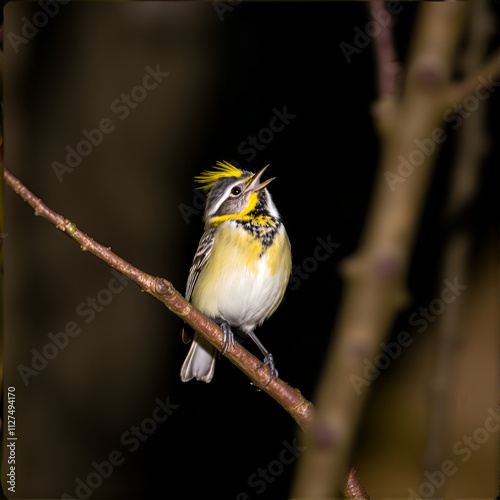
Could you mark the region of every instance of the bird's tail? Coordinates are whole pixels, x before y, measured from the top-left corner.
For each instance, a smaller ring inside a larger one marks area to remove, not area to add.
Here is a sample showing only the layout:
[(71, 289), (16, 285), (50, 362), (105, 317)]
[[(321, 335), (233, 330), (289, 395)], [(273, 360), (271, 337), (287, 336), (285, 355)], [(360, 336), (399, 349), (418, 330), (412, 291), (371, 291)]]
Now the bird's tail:
[(211, 344), (198, 333), (195, 333), (190, 349), (184, 362), (181, 369), (181, 381), (186, 382), (194, 378), (209, 383), (213, 377), (215, 364), (216, 350)]

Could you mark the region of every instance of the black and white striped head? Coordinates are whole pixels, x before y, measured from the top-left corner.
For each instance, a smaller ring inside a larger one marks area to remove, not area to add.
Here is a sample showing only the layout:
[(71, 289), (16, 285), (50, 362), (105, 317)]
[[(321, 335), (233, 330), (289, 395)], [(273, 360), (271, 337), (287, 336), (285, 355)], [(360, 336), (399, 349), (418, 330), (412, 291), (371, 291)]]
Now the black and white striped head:
[(268, 165), (255, 174), (249, 171), (237, 168), (227, 162), (217, 162), (217, 165), (213, 171), (205, 171), (194, 179), (203, 185), (201, 189), (208, 190), (206, 205), (203, 219), (206, 226), (220, 222), (226, 219), (242, 217), (250, 214), (259, 215), (268, 215), (279, 218), (279, 214), (266, 187), (274, 178), (261, 182), (261, 177)]

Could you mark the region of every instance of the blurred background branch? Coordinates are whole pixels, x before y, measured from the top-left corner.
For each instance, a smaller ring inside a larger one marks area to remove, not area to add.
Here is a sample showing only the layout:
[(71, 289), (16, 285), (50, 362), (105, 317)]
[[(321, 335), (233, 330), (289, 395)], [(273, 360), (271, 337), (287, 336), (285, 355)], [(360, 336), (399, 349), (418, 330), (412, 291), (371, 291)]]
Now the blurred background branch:
[[(343, 274), (346, 284), (336, 327), (325, 362), (323, 374), (314, 399), (317, 407), (315, 419), (306, 434), (307, 449), (300, 460), (291, 497), (296, 498), (327, 498), (336, 495), (348, 463), (368, 391), (358, 395), (352, 380), (363, 380), (364, 360), (374, 361), (398, 314), (409, 298), (405, 283), (420, 217), (428, 191), (436, 155), (420, 153), (417, 169), (409, 163), (415, 155), (415, 139), (425, 138), (433, 143), (432, 151), (436, 150), (439, 137), (432, 136), (442, 123), (450, 89), (455, 56), (469, 6), (462, 4), (426, 4), (419, 5), (405, 81), (399, 100), (392, 99), (393, 106), (376, 107), (376, 119), (379, 123), (382, 150), (372, 203), (360, 248), (343, 265)], [(394, 52), (390, 45), (390, 26), (380, 27), (383, 42), (376, 43), (380, 97), (393, 94), (394, 69), (387, 70), (393, 62)], [(375, 3), (374, 7), (380, 13), (381, 5)]]
[(376, 75), (377, 79), (379, 95), (379, 101), (386, 96), (394, 96), (397, 89), (397, 81), (396, 79), (399, 68), (393, 37), (392, 24), (391, 17), (386, 8), (385, 0), (371, 0), (367, 5), (369, 6), (371, 15), (374, 22), (386, 18), (387, 20), (386, 25), (380, 27), (380, 33), (373, 40), (377, 71)]
[[(458, 277), (461, 284), (471, 282), (467, 271), (472, 241), (470, 223), (470, 213), (478, 193), (478, 186), (483, 162), (490, 148), (486, 124), (486, 103), (478, 100), (478, 107), (464, 122), (459, 131), (447, 202), (444, 208), (443, 226), (448, 228), (447, 241), (443, 252), (441, 281), (449, 277)], [(457, 354), (464, 342), (463, 329), (464, 298), (462, 295), (446, 307), (438, 322), (434, 358), (434, 371), (429, 382), (430, 401), (429, 406), (429, 428), (426, 448), (424, 452), (422, 464), (424, 470), (439, 470), (446, 457), (446, 450), (450, 435), (450, 428), (449, 424), (452, 412), (454, 387), (456, 383), (456, 372)], [(472, 3), (470, 14), (467, 42), (458, 62), (465, 83), (459, 85), (462, 95), (458, 96), (461, 102), (477, 85), (478, 74), (487, 77), (495, 72), (499, 61), (494, 68), (489, 61), (484, 72), (481, 67), (494, 34), (495, 28), (490, 5), (484, 0), (479, 0)], [(435, 492), (435, 497), (443, 497), (444, 482)]]

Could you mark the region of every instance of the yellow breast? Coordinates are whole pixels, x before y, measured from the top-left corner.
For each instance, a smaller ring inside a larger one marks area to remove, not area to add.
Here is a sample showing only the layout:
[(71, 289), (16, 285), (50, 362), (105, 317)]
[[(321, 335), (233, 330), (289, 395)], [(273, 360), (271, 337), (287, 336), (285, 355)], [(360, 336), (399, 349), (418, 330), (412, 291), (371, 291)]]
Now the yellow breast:
[(262, 245), (263, 240), (232, 221), (227, 221), (218, 226), (213, 249), (209, 259), (200, 274), (193, 291), (192, 303), (203, 312), (211, 317), (225, 316), (228, 321), (232, 318), (234, 323), (251, 322), (259, 323), (272, 314), (282, 299), (291, 271), (292, 264), (291, 259), (290, 245), (284, 226), (279, 227), (270, 245)]

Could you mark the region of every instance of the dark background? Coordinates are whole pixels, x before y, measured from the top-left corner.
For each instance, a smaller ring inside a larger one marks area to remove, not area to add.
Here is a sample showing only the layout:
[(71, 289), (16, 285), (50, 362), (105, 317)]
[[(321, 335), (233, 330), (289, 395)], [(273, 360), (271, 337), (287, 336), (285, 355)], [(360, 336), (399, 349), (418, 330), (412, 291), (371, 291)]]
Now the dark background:
[[(339, 46), (343, 42), (353, 44), (356, 26), (362, 31), (369, 20), (366, 3), (238, 3), (219, 15), (215, 3), (68, 3), (16, 51), (7, 34), (22, 33), (23, 15), (30, 21), (41, 7), (21, 2), (7, 6), (5, 31), (5, 165), (40, 198), (95, 239), (147, 273), (168, 278), (181, 293), (203, 228), (193, 177), (223, 159), (255, 172), (270, 162), (266, 175), (277, 177), (269, 189), (287, 227), (296, 267), (312, 256), (320, 238), (338, 243), (338, 249), (288, 292), (281, 306), (256, 334), (273, 354), (281, 377), (312, 399), (342, 292), (339, 263), (357, 247), (369, 204), (380, 149), (369, 109), (377, 97), (372, 44), (359, 50), (348, 64)], [(188, 348), (181, 341), (182, 322), (131, 283), (87, 325), (77, 306), (107, 287), (112, 275), (109, 268), (32, 213), (31, 209), (8, 189), (5, 193), (5, 386), (17, 387), (18, 498), (76, 496), (77, 477), (83, 480), (116, 449), (126, 459), (92, 491), (92, 498), (152, 498), (160, 496), (191, 498), (214, 494), (219, 498), (286, 498), (295, 463), (278, 464), (299, 433), (293, 420), (273, 400), (250, 385), (246, 377), (224, 359), (217, 362), (213, 383), (180, 383), (179, 370)], [(429, 365), (429, 331), (421, 346), (404, 354), (376, 381), (353, 460), (373, 495), (408, 496), (407, 488), (420, 484), (418, 459), (425, 433), (425, 396), (392, 398), (396, 381), (405, 380), (405, 366), (424, 381)], [(393, 335), (408, 327), (408, 314), (439, 296), (441, 253), (448, 232), (442, 218), (453, 159), (455, 137), (453, 132), (443, 145), (421, 223), (409, 277), (411, 302), (395, 324)], [(460, 222), (472, 231), (473, 251), (470, 259), (477, 292), (496, 290), (489, 279), (496, 274), (498, 154), (494, 142), (481, 172), (477, 198)], [(61, 183), (54, 173), (53, 161), (64, 162), (66, 146), (76, 147), (84, 129), (91, 130), (105, 117), (117, 126)], [(19, 365), (31, 366), (32, 349), (41, 350), (49, 341), (47, 334), (62, 331), (68, 321), (75, 321), (83, 330), (25, 386), (19, 374)], [(147, 65), (171, 74), (121, 121), (109, 104), (142, 82)], [(158, 400), (167, 400), (178, 408), (131, 452), (122, 435), (152, 416)], [(240, 145), (271, 123), (273, 108), (296, 115), (251, 161)], [(404, 63), (418, 5), (407, 2), (393, 18), (397, 53)], [(495, 334), (484, 343), (488, 357), (478, 361), (492, 368), (468, 391), (497, 391)], [(467, 398), (463, 402), (480, 424), (487, 413)], [(488, 118), (492, 138), (499, 132), (491, 112)], [(493, 448), (482, 459), (495, 470)], [(417, 420), (399, 421), (398, 407)], [(486, 101), (489, 109), (499, 104), (496, 92)], [(257, 484), (256, 474), (263, 469), (268, 477)], [(496, 408), (495, 396), (482, 403)]]

